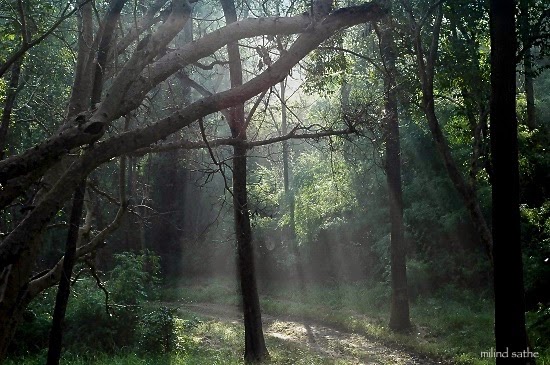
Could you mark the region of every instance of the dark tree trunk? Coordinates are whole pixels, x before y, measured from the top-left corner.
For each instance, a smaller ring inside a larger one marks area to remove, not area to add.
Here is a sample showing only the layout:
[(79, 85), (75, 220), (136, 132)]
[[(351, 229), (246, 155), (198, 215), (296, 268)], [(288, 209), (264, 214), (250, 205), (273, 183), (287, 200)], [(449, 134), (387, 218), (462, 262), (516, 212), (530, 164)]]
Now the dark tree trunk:
[[(525, 308), (520, 228), (518, 148), (517, 131), (516, 106), (515, 18), (515, 2), (511, 0), (491, 0), (490, 5), (491, 69), (491, 93), (490, 117), (491, 147), (494, 177), (492, 194), (493, 238), (495, 243), (493, 248), (494, 264), (495, 315), (496, 352), (526, 352), (528, 345), (525, 323)], [(515, 358), (511, 356), (496, 358), (497, 364), (534, 364), (534, 358)]]
[(256, 274), (252, 241), (252, 235), (247, 200), (246, 177), (247, 173), (246, 168), (246, 147), (239, 145), (234, 147), (233, 172), (233, 198), (235, 218), (235, 228), (237, 239), (238, 260), (237, 265), (238, 269), (242, 295), (245, 332), (245, 352), (244, 357), (246, 362), (259, 362), (269, 357), (264, 338), (262, 326), (260, 305), (257, 287)]
[[(245, 349), (244, 358), (247, 363), (260, 362), (270, 357), (266, 347), (262, 327), (260, 303), (258, 294), (251, 226), (247, 200), (247, 151), (244, 144), (238, 144), (234, 146), (233, 165), (233, 199), (235, 223), (235, 229), (237, 244), (237, 267), (239, 275), (242, 296), (245, 334)], [(230, 76), (232, 88), (242, 85), (242, 68), (239, 47), (236, 41), (227, 45)], [(233, 137), (245, 141), (246, 133), (244, 103), (230, 109), (229, 124)], [(235, 6), (233, 0), (221, 0), (227, 24), (237, 21)]]
[(179, 164), (182, 156), (180, 151), (169, 151), (157, 157), (156, 161), (156, 165), (152, 196), (155, 208), (160, 214), (154, 218), (154, 223), (150, 232), (155, 239), (151, 241), (152, 249), (159, 254), (161, 260), (162, 272), (169, 277), (177, 277), (180, 273), (180, 264), (182, 249), (180, 238), (183, 233), (179, 231), (183, 225), (184, 217), (182, 201), (186, 189)]
[(47, 365), (55, 365), (59, 364), (61, 355), (63, 324), (70, 292), (70, 282), (75, 261), (75, 257), (79, 232), (79, 226), (82, 214), (83, 205), (86, 180), (84, 180), (76, 190), (74, 194), (64, 258), (63, 265), (63, 273), (59, 282), (52, 322), (52, 327), (50, 333), (48, 354), (47, 357)]
[(406, 267), (406, 250), (404, 234), (400, 149), (399, 128), (398, 120), (396, 80), (396, 54), (390, 17), (386, 17), (380, 24), (380, 29), (378, 33), (380, 41), (380, 50), (385, 69), (384, 80), (384, 99), (385, 115), (384, 119), (386, 152), (386, 163), (385, 167), (387, 179), (389, 199), (391, 228), (391, 244), (390, 251), (392, 299), (389, 325), (391, 329), (399, 331), (405, 330), (411, 327), (409, 312), (409, 304)]
[(11, 119), (12, 110), (15, 105), (19, 84), (21, 67), (23, 58), (23, 56), (16, 61), (12, 64), (10, 79), (8, 87), (8, 90), (4, 106), (0, 127), (0, 160), (4, 158), (5, 150), (4, 152), (7, 142), (7, 136)]

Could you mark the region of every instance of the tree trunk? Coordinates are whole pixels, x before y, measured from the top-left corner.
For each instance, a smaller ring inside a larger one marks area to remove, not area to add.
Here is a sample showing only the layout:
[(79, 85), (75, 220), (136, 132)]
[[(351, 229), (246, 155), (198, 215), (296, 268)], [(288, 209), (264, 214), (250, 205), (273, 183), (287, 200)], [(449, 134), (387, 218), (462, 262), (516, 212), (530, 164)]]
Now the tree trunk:
[(70, 282), (75, 262), (75, 257), (79, 232), (79, 226), (82, 213), (86, 183), (86, 179), (84, 179), (74, 194), (64, 258), (63, 265), (63, 273), (59, 282), (58, 288), (52, 321), (52, 327), (50, 333), (48, 354), (47, 355), (47, 365), (58, 365), (61, 356), (62, 344), (63, 322), (64, 320), (70, 292)]
[[(236, 144), (233, 150), (233, 197), (235, 224), (235, 230), (237, 242), (237, 267), (239, 275), (243, 305), (245, 336), (245, 349), (244, 358), (247, 363), (260, 362), (269, 358), (262, 329), (261, 312), (258, 293), (249, 213), (247, 199), (247, 151), (244, 144)], [(242, 85), (242, 67), (238, 42), (232, 42), (227, 45), (231, 85), (232, 89)], [(246, 142), (246, 132), (244, 104), (240, 104), (230, 110), (229, 124), (233, 137)], [(233, 0), (221, 0), (227, 25), (237, 21), (235, 6)]]
[(385, 167), (387, 179), (389, 199), (391, 228), (391, 243), (390, 247), (391, 279), (392, 294), (390, 320), (389, 325), (391, 329), (399, 331), (405, 330), (411, 327), (409, 312), (409, 304), (406, 267), (406, 250), (404, 236), (403, 207), (401, 175), (400, 144), (397, 103), (396, 76), (396, 54), (390, 17), (386, 17), (381, 21), (379, 35), (381, 56), (385, 67), (384, 80), (384, 103), (385, 111), (384, 122), (385, 130), (386, 163)]
[[(294, 192), (290, 185), (290, 176), (291, 172), (290, 163), (290, 154), (289, 143), (286, 139), (282, 144), (283, 172), (283, 179), (286, 205), (289, 215), (289, 222), (288, 231), (284, 233), (286, 237), (290, 242), (290, 246), (295, 258), (295, 268), (299, 287), (302, 292), (305, 290), (305, 276), (303, 266), (304, 265), (296, 237), (295, 216), (295, 203)], [(280, 82), (281, 91), (280, 96), (282, 105), (281, 114), (281, 135), (283, 136), (288, 133), (288, 122), (286, 100), (286, 85), (284, 80)]]
[(23, 56), (16, 61), (12, 64), (10, 79), (2, 116), (0, 127), (0, 160), (4, 158), (5, 151), (4, 150), (6, 146), (7, 142), (7, 136), (11, 119), (12, 110), (15, 105), (19, 84), (21, 67), (23, 58)]
[[(515, 36), (515, 2), (511, 0), (491, 0), (490, 5), (491, 69), (491, 94), (490, 117), (491, 147), (494, 177), (492, 194), (493, 204), (492, 208), (494, 248), (495, 332), (496, 352), (522, 352), (528, 350), (528, 344), (525, 323), (525, 308), (521, 243), (519, 200), (519, 171), (516, 109)], [(534, 357), (516, 358), (510, 356), (496, 358), (497, 364), (535, 364)]]
[(250, 220), (247, 202), (246, 175), (247, 175), (246, 164), (246, 147), (240, 145), (234, 146), (233, 169), (233, 197), (235, 220), (235, 228), (237, 239), (238, 263), (237, 262), (242, 295), (245, 332), (245, 361), (250, 363), (262, 361), (269, 357), (264, 338), (262, 326), (260, 305), (257, 286)]
[(521, 23), (521, 38), (524, 50), (523, 51), (524, 80), (524, 84), (526, 101), (526, 120), (525, 122), (528, 128), (532, 130), (537, 127), (535, 112), (534, 90), (533, 77), (533, 71), (531, 47), (529, 39), (530, 35), (529, 28), (529, 7), (528, 0), (519, 0), (520, 13), (519, 20)]
[[(290, 238), (295, 242), (295, 204), (293, 192), (291, 191), (290, 184), (290, 168), (289, 163), (290, 153), (288, 140), (284, 140), (282, 143), (283, 171), (284, 189), (290, 216), (289, 230)], [(281, 135), (283, 136), (288, 133), (288, 124), (286, 100), (286, 85), (284, 80), (280, 82), (281, 94), (280, 94), (282, 106), (281, 113)]]
[[(492, 263), (492, 235), (478, 202), (475, 186), (468, 184), (459, 169), (452, 155), (447, 141), (440, 126), (435, 110), (434, 87), (433, 83), (438, 47), (441, 24), (443, 17), (442, 10), (439, 9), (433, 31), (431, 46), (428, 52), (427, 60), (424, 59), (424, 51), (420, 33), (413, 34), (413, 39), (419, 71), (419, 78), (421, 83), (422, 95), (422, 108), (426, 116), (427, 122), (437, 149), (442, 159), (448, 174), (455, 188), (459, 193), (466, 208), (469, 213), (472, 223), (479, 236), (480, 241), (484, 247), (490, 262)], [(415, 24), (415, 28), (419, 25)]]

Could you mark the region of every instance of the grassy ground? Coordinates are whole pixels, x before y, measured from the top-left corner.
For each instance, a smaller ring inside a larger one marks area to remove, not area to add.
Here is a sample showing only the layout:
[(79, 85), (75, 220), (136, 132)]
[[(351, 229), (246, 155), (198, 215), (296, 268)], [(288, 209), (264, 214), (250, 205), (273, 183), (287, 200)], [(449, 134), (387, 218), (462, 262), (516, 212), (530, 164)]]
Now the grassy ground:
[[(263, 311), (272, 317), (272, 323), (265, 327), (268, 332), (273, 329), (273, 318), (304, 319), (342, 331), (358, 333), (381, 343), (398, 352), (404, 348), (412, 352), (458, 364), (486, 365), (494, 363), (494, 359), (482, 359), (480, 353), (494, 347), (492, 327), (492, 306), (489, 300), (451, 290), (430, 298), (417, 298), (411, 305), (411, 317), (414, 324), (413, 330), (406, 334), (396, 334), (387, 329), (389, 296), (386, 288), (381, 287), (370, 289), (362, 285), (344, 285), (340, 286), (309, 286), (305, 288), (274, 287), (262, 290), (261, 302)], [(152, 356), (134, 353), (135, 350), (123, 350), (115, 354), (80, 353), (76, 354), (65, 353), (62, 363), (74, 365), (95, 365), (182, 364), (189, 365), (242, 364), (243, 342), (243, 329), (239, 320), (220, 320), (197, 316), (190, 308), (192, 303), (217, 303), (232, 307), (238, 305), (239, 297), (235, 282), (230, 281), (210, 280), (205, 282), (181, 283), (164, 289), (161, 301), (183, 306), (176, 318), (177, 348), (169, 354)], [(358, 354), (349, 349), (337, 349), (338, 357), (315, 350), (304, 341), (292, 341), (268, 333), (266, 340), (271, 356), (270, 364), (334, 364), (338, 365), (366, 363), (387, 364), (406, 364), (403, 360), (374, 362), (359, 360), (368, 358), (370, 353), (366, 350)], [(8, 360), (7, 365), (32, 365), (45, 363), (45, 351), (31, 356)], [(537, 348), (541, 355), (537, 360), (537, 365), (550, 365), (550, 351)]]
[[(494, 359), (481, 358), (481, 352), (494, 348), (493, 321), (493, 305), (487, 298), (476, 297), (470, 293), (461, 293), (454, 290), (449, 290), (431, 298), (418, 298), (411, 303), (411, 317), (414, 324), (413, 330), (406, 334), (395, 334), (387, 328), (389, 296), (387, 290), (381, 287), (369, 289), (362, 285), (328, 286), (309, 286), (303, 289), (278, 287), (267, 290), (261, 299), (262, 310), (272, 315), (288, 315), (312, 320), (345, 330), (366, 335), (391, 346), (399, 346), (435, 358), (450, 360), (455, 363), (479, 365), (494, 364)], [(212, 302), (230, 304), (237, 304), (239, 300), (234, 282), (215, 280), (193, 285), (182, 285), (173, 289), (167, 289), (164, 294), (166, 299), (188, 303), (197, 302)], [(535, 348), (539, 352), (538, 365), (550, 365), (550, 349)]]
[[(242, 342), (243, 334), (242, 326), (238, 323), (229, 323), (199, 318), (191, 313), (180, 310), (177, 322), (177, 329), (178, 337), (176, 350), (169, 354), (153, 356), (141, 355), (129, 352), (122, 352), (118, 354), (77, 354), (65, 353), (61, 363), (75, 365), (199, 365), (225, 365), (242, 364), (243, 346)], [(309, 350), (305, 347), (272, 337), (267, 337), (267, 345), (270, 351), (271, 358), (268, 364), (279, 365), (287, 364), (308, 365), (332, 365), (349, 364), (335, 359), (325, 358)], [(8, 360), (5, 365), (43, 365), (45, 361), (45, 352), (34, 356)]]

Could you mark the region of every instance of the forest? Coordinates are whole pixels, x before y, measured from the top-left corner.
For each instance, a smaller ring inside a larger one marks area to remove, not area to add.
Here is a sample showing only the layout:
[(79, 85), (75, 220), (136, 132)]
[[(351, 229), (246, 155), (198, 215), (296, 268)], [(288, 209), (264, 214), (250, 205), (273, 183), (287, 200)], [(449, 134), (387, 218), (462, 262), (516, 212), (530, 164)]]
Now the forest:
[(128, 364), (395, 364), (550, 365), (550, 137), (550, 4), (544, 0), (344, 0), (0, 0), (0, 364)]

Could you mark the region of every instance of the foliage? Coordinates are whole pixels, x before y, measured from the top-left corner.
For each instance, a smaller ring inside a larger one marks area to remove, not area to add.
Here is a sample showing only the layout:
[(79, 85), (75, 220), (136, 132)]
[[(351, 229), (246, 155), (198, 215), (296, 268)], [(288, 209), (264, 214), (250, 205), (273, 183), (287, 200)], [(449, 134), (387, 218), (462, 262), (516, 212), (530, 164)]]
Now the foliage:
[(114, 255), (116, 265), (110, 273), (110, 278), (107, 283), (111, 289), (112, 295), (112, 299), (115, 303), (128, 306), (133, 305), (138, 305), (148, 300), (155, 299), (156, 295), (156, 290), (160, 279), (159, 272), (160, 266), (159, 257), (150, 251), (146, 251), (138, 254), (127, 252)]
[(176, 344), (175, 323), (174, 325), (176, 308), (161, 307), (141, 315), (140, 321), (137, 328), (138, 348), (142, 353), (168, 353), (175, 349)]
[[(64, 347), (76, 353), (93, 353), (99, 351), (112, 352), (125, 347), (146, 348), (151, 351), (162, 350), (170, 351), (173, 347), (173, 311), (166, 308), (152, 309), (144, 307), (145, 302), (155, 297), (158, 286), (158, 257), (148, 252), (137, 254), (127, 252), (115, 255), (116, 265), (109, 274), (109, 279), (103, 284), (110, 293), (108, 304), (104, 293), (97, 286), (95, 279), (88, 277), (81, 278), (73, 285), (65, 320)], [(53, 287), (38, 300), (32, 303), (25, 317), (26, 321), (18, 328), (12, 348), (11, 354), (34, 353), (47, 347), (48, 336), (51, 320), (51, 312), (55, 298), (55, 291)], [(145, 272), (143, 268), (152, 270)]]

